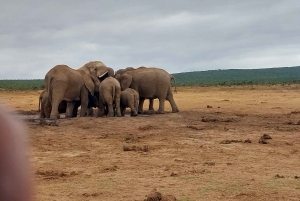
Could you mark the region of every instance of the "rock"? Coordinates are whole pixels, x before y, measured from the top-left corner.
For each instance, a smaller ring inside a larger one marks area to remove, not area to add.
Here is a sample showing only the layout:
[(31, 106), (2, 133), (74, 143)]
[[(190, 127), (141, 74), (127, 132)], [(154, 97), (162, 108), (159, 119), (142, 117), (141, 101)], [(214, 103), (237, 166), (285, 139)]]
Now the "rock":
[(249, 139), (247, 139), (243, 142), (246, 143), (251, 143), (251, 140)]
[(178, 171), (173, 171), (170, 176), (178, 176), (179, 175)]
[(144, 201), (161, 201), (162, 197), (161, 193), (156, 191), (152, 191), (147, 197)]
[(177, 201), (176, 197), (172, 195), (163, 195), (161, 201)]

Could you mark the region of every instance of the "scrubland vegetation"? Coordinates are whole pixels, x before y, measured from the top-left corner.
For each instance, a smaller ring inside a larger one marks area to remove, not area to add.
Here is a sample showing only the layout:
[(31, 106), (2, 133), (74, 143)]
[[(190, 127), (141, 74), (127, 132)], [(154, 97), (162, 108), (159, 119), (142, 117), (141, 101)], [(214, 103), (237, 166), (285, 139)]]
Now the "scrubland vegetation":
[[(179, 73), (173, 74), (176, 80), (178, 86), (214, 86), (219, 85), (223, 86), (240, 85), (254, 85), (271, 84), (285, 84), (300, 83), (300, 65), (295, 67), (268, 68), (266, 69), (240, 69), (218, 70), (200, 71)], [(0, 80), (0, 89), (11, 90), (38, 90), (44, 88), (44, 79), (35, 79), (29, 80), (23, 79), (25, 80)]]

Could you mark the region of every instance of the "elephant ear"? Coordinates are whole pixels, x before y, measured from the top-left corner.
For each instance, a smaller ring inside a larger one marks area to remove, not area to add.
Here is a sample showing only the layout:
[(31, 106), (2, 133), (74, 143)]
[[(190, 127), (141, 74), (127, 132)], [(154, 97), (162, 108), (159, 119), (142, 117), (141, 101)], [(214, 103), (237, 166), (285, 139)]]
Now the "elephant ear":
[(95, 86), (94, 81), (92, 75), (88, 74), (85, 74), (83, 77), (85, 86), (91, 94), (93, 96), (94, 96), (95, 90)]
[(121, 86), (121, 89), (122, 91), (128, 88), (129, 88), (130, 84), (131, 86), (132, 80), (132, 76), (128, 74), (124, 73), (126, 74), (120, 75), (122, 76), (117, 76)]

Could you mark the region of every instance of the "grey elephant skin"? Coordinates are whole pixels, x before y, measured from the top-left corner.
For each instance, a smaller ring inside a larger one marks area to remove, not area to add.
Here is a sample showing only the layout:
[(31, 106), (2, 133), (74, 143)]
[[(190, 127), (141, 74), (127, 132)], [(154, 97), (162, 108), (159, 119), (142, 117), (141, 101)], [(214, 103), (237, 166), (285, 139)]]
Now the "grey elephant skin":
[(131, 116), (137, 116), (137, 113), (139, 101), (139, 95), (134, 89), (128, 88), (122, 91), (121, 92), (120, 100), (121, 116), (125, 116), (125, 111), (128, 106), (131, 110)]
[[(50, 118), (51, 110), (52, 108), (50, 100), (49, 102), (48, 94), (46, 90), (45, 90), (40, 94), (39, 99), (39, 106), (38, 111), (40, 111), (40, 118)], [(98, 99), (96, 95), (94, 96), (89, 95), (89, 99), (88, 108), (97, 107), (98, 107)], [(67, 102), (63, 100), (59, 105), (58, 110), (59, 114), (60, 114), (65, 113), (67, 108)], [(75, 105), (73, 110), (72, 117), (77, 117), (78, 108), (81, 104), (81, 102), (79, 101), (75, 101)], [(92, 116), (92, 112), (91, 114), (88, 114), (88, 116)], [(58, 114), (57, 118), (61, 118), (60, 117)]]
[(106, 66), (103, 62), (99, 61), (90, 61), (83, 66), (78, 69), (79, 70), (83, 70), (85, 73), (90, 74), (97, 77), (100, 81), (103, 81), (105, 78), (110, 77), (114, 77), (114, 70), (111, 68)]
[(112, 77), (109, 77), (105, 79), (100, 83), (99, 92), (99, 109), (98, 116), (104, 116), (105, 112), (105, 107), (107, 108), (108, 112), (108, 116), (112, 117), (113, 115), (114, 117), (114, 107), (116, 111), (116, 115), (119, 117), (121, 116), (120, 105), (120, 100), (121, 90), (120, 83), (116, 79)]
[(172, 108), (172, 112), (180, 112), (174, 100), (173, 95), (171, 88), (170, 78), (170, 74), (164, 70), (159, 68), (150, 68), (142, 67), (137, 69), (128, 71), (121, 75), (114, 75), (119, 81), (121, 85), (121, 90), (124, 90), (128, 88), (131, 88), (135, 90), (139, 93), (140, 98), (138, 112), (143, 113), (142, 109), (145, 98), (152, 99), (159, 98), (159, 108), (156, 113), (160, 114), (164, 114), (164, 103), (167, 99), (170, 103)]
[(59, 105), (62, 101), (66, 101), (67, 105), (66, 112), (66, 118), (69, 118), (73, 116), (73, 112), (75, 105), (76, 101), (80, 101), (81, 103), (80, 117), (86, 116), (87, 109), (89, 101), (89, 94), (94, 97), (94, 93), (98, 91), (100, 83), (96, 77), (91, 75), (101, 76), (96, 67), (94, 67), (92, 74), (88, 74), (83, 70), (76, 70), (71, 68), (66, 65), (57, 65), (48, 72), (45, 77), (45, 89), (48, 94), (48, 98), (51, 104), (51, 109), (50, 118), (57, 119), (59, 113), (58, 109)]

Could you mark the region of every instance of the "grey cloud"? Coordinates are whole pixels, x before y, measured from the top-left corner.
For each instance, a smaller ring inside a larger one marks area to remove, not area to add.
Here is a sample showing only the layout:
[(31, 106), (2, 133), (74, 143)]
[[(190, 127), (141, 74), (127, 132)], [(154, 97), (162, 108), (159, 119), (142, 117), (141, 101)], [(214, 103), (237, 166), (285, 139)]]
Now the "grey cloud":
[(22, 79), (43, 78), (46, 72), (55, 65), (64, 63), (75, 69), (92, 60), (100, 60), (115, 70), (129, 66), (155, 66), (163, 68), (171, 73), (189, 71), (235, 68), (261, 68), (299, 65), (300, 61), (298, 48), (300, 41), (299, 33), (300, 29), (297, 25), (300, 19), (300, 2), (296, 1), (264, 0), (249, 1), (229, 0), (199, 1), (201, 0), (145, 1), (136, 0), (118, 1), (103, 0), (99, 1), (76, 1), (72, 0), (36, 1), (31, 0), (27, 1), (12, 1), (6, 2), (0, 13), (0, 79)]

